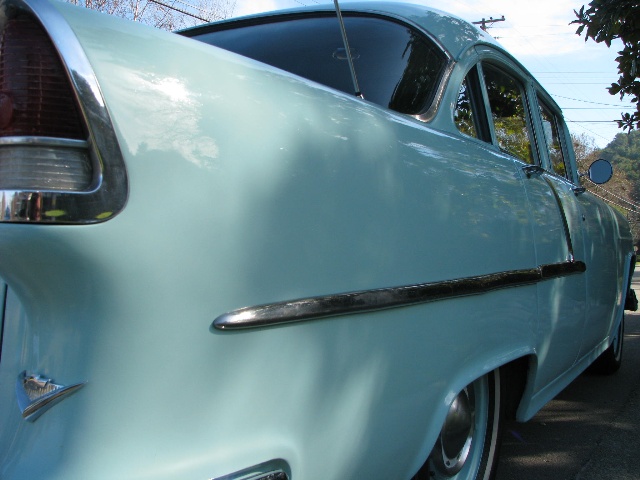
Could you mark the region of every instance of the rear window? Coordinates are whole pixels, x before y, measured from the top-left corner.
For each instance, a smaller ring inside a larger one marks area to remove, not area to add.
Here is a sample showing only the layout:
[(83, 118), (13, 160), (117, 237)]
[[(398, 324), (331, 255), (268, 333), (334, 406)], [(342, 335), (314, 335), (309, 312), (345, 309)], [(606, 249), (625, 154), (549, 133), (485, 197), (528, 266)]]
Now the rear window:
[[(359, 85), (365, 99), (402, 113), (417, 114), (426, 111), (432, 102), (448, 59), (435, 43), (419, 32), (404, 24), (377, 17), (361, 16), (345, 16), (344, 20)], [(256, 23), (222, 24), (219, 30), (200, 33), (191, 31), (184, 33), (196, 39), (237, 53), (348, 93), (354, 93), (346, 54), (337, 18), (333, 16), (286, 16), (268, 19), (266, 23)]]

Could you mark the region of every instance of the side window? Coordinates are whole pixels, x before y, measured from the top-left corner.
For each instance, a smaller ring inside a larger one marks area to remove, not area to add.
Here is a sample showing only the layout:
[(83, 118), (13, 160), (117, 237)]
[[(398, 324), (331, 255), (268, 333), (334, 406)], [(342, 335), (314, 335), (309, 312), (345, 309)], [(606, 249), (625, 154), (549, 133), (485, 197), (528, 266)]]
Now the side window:
[(530, 164), (534, 163), (531, 137), (529, 131), (527, 119), (527, 112), (523, 88), (519, 82), (509, 75), (491, 65), (483, 64), (484, 77), (491, 114), (497, 141), (500, 148), (525, 162)]
[(456, 105), (454, 112), (454, 122), (460, 132), (472, 137), (491, 143), (491, 137), (486, 118), (486, 110), (479, 78), (478, 67), (474, 66), (467, 74), (458, 93)]
[(562, 177), (570, 178), (570, 173), (566, 166), (559, 135), (559, 127), (558, 118), (546, 104), (538, 97), (538, 101), (540, 108), (542, 123), (546, 144), (546, 148), (553, 172)]
[(477, 125), (478, 123), (477, 113), (472, 101), (471, 88), (470, 84), (471, 80), (468, 75), (463, 82), (459, 91), (456, 106), (454, 113), (454, 121), (460, 132), (475, 138), (479, 138)]
[[(433, 41), (406, 25), (377, 17), (355, 16), (345, 16), (344, 20), (359, 85), (365, 99), (402, 113), (418, 114), (428, 109), (432, 102), (445, 70), (447, 59), (444, 53)], [(218, 30), (195, 34), (194, 38), (268, 64), (348, 93), (354, 93), (346, 54), (338, 22), (335, 16), (277, 17), (266, 23), (256, 24), (244, 22), (222, 27)]]

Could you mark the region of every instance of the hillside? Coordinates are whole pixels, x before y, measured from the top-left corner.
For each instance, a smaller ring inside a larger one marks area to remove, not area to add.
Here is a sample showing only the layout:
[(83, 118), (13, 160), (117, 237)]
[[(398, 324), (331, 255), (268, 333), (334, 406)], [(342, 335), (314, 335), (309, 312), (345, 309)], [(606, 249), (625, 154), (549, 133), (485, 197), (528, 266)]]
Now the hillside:
[(635, 130), (628, 133), (618, 133), (613, 141), (598, 153), (597, 157), (609, 160), (613, 166), (615, 174), (613, 180), (601, 187), (585, 185), (589, 190), (604, 197), (607, 201), (625, 214), (633, 226), (635, 245), (640, 246), (640, 130)]

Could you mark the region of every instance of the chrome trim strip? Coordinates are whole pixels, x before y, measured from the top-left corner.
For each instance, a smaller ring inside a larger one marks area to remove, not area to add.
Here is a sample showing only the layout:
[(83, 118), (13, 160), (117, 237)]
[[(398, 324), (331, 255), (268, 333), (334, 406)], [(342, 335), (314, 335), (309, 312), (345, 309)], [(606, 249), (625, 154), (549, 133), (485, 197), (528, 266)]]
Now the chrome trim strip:
[[(379, 11), (375, 8), (364, 12), (392, 19), (410, 27), (419, 32), (435, 44), (446, 57), (446, 64), (442, 73), (439, 84), (432, 100), (425, 110), (418, 114), (410, 115), (417, 120), (428, 124), (436, 115), (439, 109), (446, 91), (450, 78), (456, 64), (452, 54), (442, 43), (439, 38), (410, 19), (389, 12)], [(363, 13), (363, 11), (355, 10), (349, 10), (348, 3), (342, 10), (346, 12), (349, 11), (355, 13)]]
[[(348, 4), (340, 7), (340, 13), (347, 13), (343, 17), (358, 17), (379, 18), (394, 22), (408, 28), (415, 30), (431, 41), (439, 49), (446, 59), (446, 64), (430, 105), (425, 105), (419, 113), (413, 114), (395, 113), (408, 116), (424, 123), (430, 122), (435, 116), (446, 92), (446, 88), (456, 63), (451, 53), (445, 48), (440, 39), (429, 32), (409, 18), (376, 9), (355, 9)], [(324, 15), (335, 12), (335, 6), (332, 8), (327, 5), (318, 4), (308, 8), (303, 7), (248, 16), (244, 18), (234, 19), (228, 19), (206, 25), (189, 28), (176, 32), (179, 34), (191, 38), (195, 38), (199, 35), (215, 31), (215, 27), (221, 26), (225, 28), (236, 28), (232, 26), (234, 22), (240, 25), (246, 22), (249, 24), (255, 22), (278, 22), (289, 16), (296, 17), (300, 15), (311, 16), (319, 14)], [(365, 98), (361, 91), (359, 98)]]
[(375, 9), (361, 10), (350, 10), (348, 4), (344, 6), (343, 11), (356, 14), (370, 14), (395, 20), (400, 23), (408, 26), (419, 32), (435, 44), (446, 57), (446, 63), (438, 86), (431, 102), (424, 111), (410, 116), (423, 123), (429, 123), (436, 115), (439, 109), (446, 91), (450, 78), (456, 64), (452, 54), (442, 43), (439, 38), (410, 19), (399, 15)]
[(545, 280), (549, 279), (558, 278), (574, 274), (586, 272), (586, 264), (581, 261), (567, 261), (567, 262), (543, 265), (539, 268), (542, 276), (541, 280)]
[(563, 206), (562, 201), (556, 188), (552, 181), (545, 175), (543, 175), (544, 180), (548, 185), (553, 193), (557, 204), (562, 222), (568, 249), (569, 255), (568, 261), (573, 262), (575, 258), (574, 255), (574, 250), (570, 231), (568, 223), (565, 212)]
[[(420, 114), (414, 115), (414, 118), (424, 123), (429, 123), (436, 115), (439, 109), (446, 91), (446, 88), (449, 82), (452, 73), (456, 64), (448, 57), (448, 62), (444, 69), (441, 79), (432, 101), (427, 110)], [(446, 53), (448, 51), (442, 50)]]
[[(0, 222), (25, 222), (79, 224), (97, 223), (112, 218), (124, 208), (128, 197), (128, 184), (125, 165), (115, 132), (98, 83), (88, 60), (74, 32), (60, 12), (47, 0), (31, 0), (27, 3), (22, 0), (8, 0), (2, 4), (0, 15), (10, 18), (22, 12), (33, 16), (44, 28), (58, 53), (69, 79), (85, 124), (89, 132), (89, 137), (86, 142), (94, 169), (94, 178), (90, 190), (80, 192), (0, 190)], [(54, 147), (81, 147), (60, 138), (61, 142)], [(65, 212), (62, 216), (49, 216), (47, 212)], [(0, 144), (0, 148), (17, 141), (12, 139)], [(34, 137), (24, 137), (24, 142), (31, 142)]]
[(459, 279), (394, 287), (368, 290), (306, 298), (237, 309), (219, 316), (214, 321), (210, 328), (221, 330), (232, 330), (265, 327), (328, 317), (360, 313), (407, 306), (464, 296), (482, 294), (499, 289), (521, 286), (587, 271), (584, 262), (568, 262), (544, 265), (534, 268), (508, 271)]
[(290, 476), (290, 469), (287, 462), (282, 459), (274, 459), (239, 471), (228, 475), (213, 478), (212, 480), (289, 480)]
[(78, 390), (86, 384), (86, 382), (77, 383), (69, 386), (57, 385), (50, 379), (37, 375), (28, 374), (24, 371), (17, 377), (16, 388), (16, 392), (18, 404), (24, 419), (28, 421), (32, 422), (54, 405)]
[(21, 137), (0, 137), (0, 148), (11, 146), (24, 146), (47, 147), (57, 147), (81, 149), (85, 149), (89, 147), (89, 143), (87, 141), (72, 139), (68, 139), (52, 137), (41, 137), (29, 136)]

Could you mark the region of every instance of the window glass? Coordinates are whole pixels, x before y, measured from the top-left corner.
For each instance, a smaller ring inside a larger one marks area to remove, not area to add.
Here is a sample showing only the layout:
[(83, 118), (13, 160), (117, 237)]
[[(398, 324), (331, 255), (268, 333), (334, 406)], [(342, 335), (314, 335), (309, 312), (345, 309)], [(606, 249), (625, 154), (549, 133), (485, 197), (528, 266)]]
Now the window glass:
[(472, 106), (471, 95), (469, 87), (469, 78), (466, 78), (462, 84), (458, 95), (455, 112), (454, 113), (454, 120), (457, 127), (462, 133), (473, 137), (478, 138), (474, 110)]
[[(365, 99), (403, 113), (418, 114), (427, 109), (432, 102), (446, 64), (446, 56), (432, 41), (404, 25), (374, 17), (353, 16), (344, 18), (347, 33), (359, 85)], [(350, 72), (338, 21), (335, 16), (317, 17), (281, 17), (262, 24), (242, 24), (233, 28), (223, 25), (224, 29), (195, 35), (194, 38), (263, 62), (348, 93), (354, 93)]]
[(527, 123), (525, 101), (522, 86), (512, 77), (490, 65), (483, 64), (484, 76), (491, 113), (498, 144), (503, 150), (530, 164), (534, 164), (531, 140)]
[(544, 135), (546, 142), (546, 147), (553, 171), (558, 175), (569, 178), (569, 173), (566, 166), (560, 141), (558, 123), (558, 118), (552, 113), (551, 109), (544, 104), (541, 99), (538, 99), (542, 121)]

